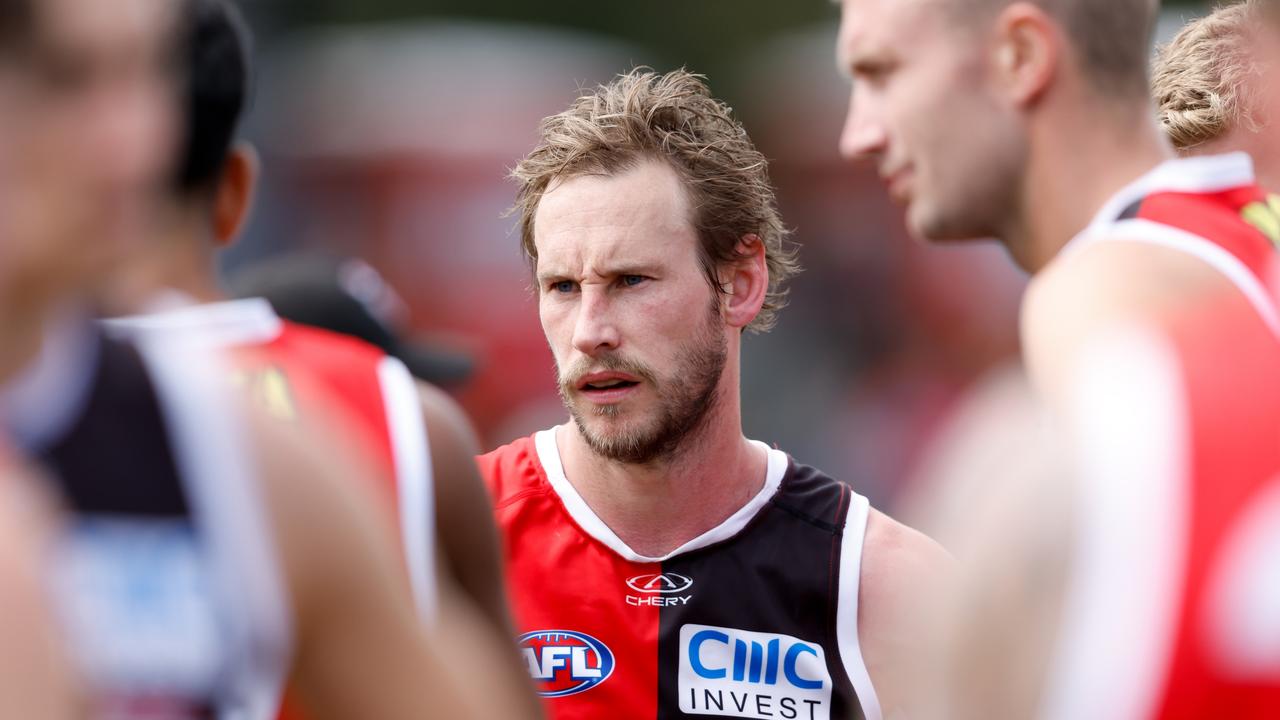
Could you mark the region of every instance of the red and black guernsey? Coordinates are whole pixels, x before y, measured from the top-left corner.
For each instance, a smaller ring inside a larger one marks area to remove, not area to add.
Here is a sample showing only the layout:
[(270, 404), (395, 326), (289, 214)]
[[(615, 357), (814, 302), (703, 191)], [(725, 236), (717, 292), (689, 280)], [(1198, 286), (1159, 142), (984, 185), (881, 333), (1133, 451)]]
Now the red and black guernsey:
[(507, 574), (523, 656), (551, 719), (562, 720), (615, 717), (664, 719), (695, 716), (811, 720), (882, 717), (858, 644), (856, 603), (869, 502), (846, 485), (770, 449), (766, 482), (760, 493), (724, 523), (662, 558), (643, 557), (626, 546), (591, 510), (564, 476), (553, 429), (515, 442), (480, 458), (481, 469), (493, 494), (507, 562)]
[(1280, 335), (1280, 306), (1268, 290), (1280, 246), (1280, 196), (1271, 195), (1256, 183), (1250, 157), (1242, 152), (1224, 155), (1187, 158), (1168, 161), (1124, 189), (1110, 200), (1085, 231), (1069, 244), (1069, 250), (1101, 241), (1137, 241), (1161, 245), (1195, 255), (1227, 277), (1250, 301), (1272, 330)]

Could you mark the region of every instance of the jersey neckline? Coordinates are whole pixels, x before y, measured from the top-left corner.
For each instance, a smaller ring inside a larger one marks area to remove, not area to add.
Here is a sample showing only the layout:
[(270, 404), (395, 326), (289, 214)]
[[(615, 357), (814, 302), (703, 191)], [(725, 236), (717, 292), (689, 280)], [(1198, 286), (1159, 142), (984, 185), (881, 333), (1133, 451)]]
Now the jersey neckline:
[(764, 449), (767, 454), (767, 467), (764, 485), (759, 492), (721, 524), (705, 532), (664, 555), (656, 557), (646, 556), (634, 551), (613, 532), (594, 512), (566, 477), (560, 458), (555, 427), (538, 432), (534, 437), (537, 456), (551, 486), (576, 524), (585, 532), (628, 561), (648, 564), (661, 563), (675, 557), (731, 538), (739, 533), (777, 493), (790, 462), (785, 452), (767, 446), (764, 442), (751, 440), (752, 444)]
[(1121, 189), (1105, 202), (1086, 228), (1068, 243), (1069, 247), (1098, 232), (1102, 232), (1117, 219), (1126, 208), (1148, 195), (1163, 192), (1212, 193), (1255, 184), (1256, 180), (1252, 158), (1243, 151), (1216, 155), (1168, 159)]
[(245, 298), (211, 303), (186, 305), (167, 303), (148, 313), (104, 320), (104, 324), (110, 331), (123, 334), (179, 331), (193, 335), (196, 342), (206, 342), (215, 346), (248, 345), (270, 342), (280, 335), (284, 324), (268, 301), (262, 298)]

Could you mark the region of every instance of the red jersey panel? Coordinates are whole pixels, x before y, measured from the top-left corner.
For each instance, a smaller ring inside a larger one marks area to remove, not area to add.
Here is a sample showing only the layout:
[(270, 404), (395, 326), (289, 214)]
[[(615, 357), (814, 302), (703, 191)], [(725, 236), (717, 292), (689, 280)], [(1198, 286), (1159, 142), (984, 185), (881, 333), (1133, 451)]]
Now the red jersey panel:
[(1257, 184), (1249, 155), (1242, 153), (1170, 160), (1119, 192), (1100, 212), (1091, 225), (1068, 245), (1068, 250), (1096, 242), (1137, 241), (1164, 246), (1194, 255), (1226, 276), (1249, 300), (1274, 333), (1280, 335), (1280, 304), (1268, 290), (1272, 262), (1280, 252), (1280, 197), (1270, 195)]
[(1080, 497), (1072, 573), (1044, 717), (1054, 720), (1113, 718), (1261, 720), (1280, 717), (1280, 340), (1246, 298), (1231, 294), (1155, 327), (1132, 329), (1101, 341), (1085, 359), (1073, 420), (1079, 442)]
[(1208, 309), (1171, 330), (1174, 350), (1182, 366), (1190, 435), (1189, 517), (1184, 530), (1186, 546), (1180, 608), (1168, 676), (1155, 717), (1164, 720), (1218, 717), (1246, 720), (1280, 717), (1280, 342), (1241, 302)]
[(564, 720), (612, 717), (667, 719), (697, 716), (823, 720), (831, 718), (880, 718), (880, 709), (857, 643), (857, 592), (868, 504), (847, 486), (770, 449), (768, 475), (762, 492), (720, 526), (659, 559), (632, 552), (591, 510), (563, 474), (554, 429), (515, 442), (480, 458), (481, 471), (494, 496), (521, 652), (550, 718)]

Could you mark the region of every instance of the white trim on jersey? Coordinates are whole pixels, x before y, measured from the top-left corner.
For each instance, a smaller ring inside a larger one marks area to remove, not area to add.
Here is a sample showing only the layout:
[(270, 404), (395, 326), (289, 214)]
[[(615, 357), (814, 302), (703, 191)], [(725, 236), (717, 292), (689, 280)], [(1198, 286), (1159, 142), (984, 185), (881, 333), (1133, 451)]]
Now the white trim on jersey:
[(882, 710), (863, 657), (858, 634), (858, 615), (862, 557), (867, 526), (870, 513), (870, 504), (867, 498), (851, 491), (851, 502), (846, 517), (842, 535), (838, 605), (836, 626), (839, 652), (846, 674), (855, 690), (866, 720), (882, 720)]
[(1180, 370), (1170, 347), (1151, 334), (1130, 330), (1108, 335), (1086, 351), (1077, 380), (1070, 418), (1079, 447), (1079, 508), (1069, 580), (1056, 647), (1041, 708), (1044, 720), (1149, 718), (1158, 699), (1171, 661), (1186, 554), (1185, 520), (1188, 512), (1189, 468), (1186, 401), (1180, 388)]
[(1086, 236), (1115, 222), (1122, 212), (1135, 202), (1148, 195), (1162, 192), (1212, 193), (1252, 184), (1256, 181), (1251, 157), (1243, 151), (1218, 155), (1190, 157), (1168, 160), (1120, 190), (1107, 201), (1080, 236)]
[(435, 514), (433, 486), (434, 481), (428, 437), (416, 383), (405, 365), (395, 357), (385, 356), (378, 365), (378, 374), (394, 456), (402, 540), (413, 593), (423, 620), (430, 623), (436, 618), (438, 604), (435, 559)]
[(135, 336), (138, 332), (159, 333), (178, 331), (191, 334), (190, 340), (218, 347), (261, 344), (274, 340), (282, 332), (283, 322), (264, 298), (247, 298), (213, 303), (185, 305), (169, 303), (153, 312), (126, 317), (107, 319), (102, 321), (107, 329), (118, 335)]
[(1260, 280), (1243, 262), (1219, 245), (1201, 236), (1174, 227), (1143, 219), (1130, 219), (1113, 223), (1098, 230), (1096, 234), (1081, 237), (1078, 244), (1073, 243), (1072, 251), (1077, 252), (1097, 242), (1143, 242), (1180, 251), (1196, 257), (1225, 276), (1249, 301), (1274, 334), (1280, 335), (1280, 313), (1277, 309), (1277, 303)]
[(176, 463), (191, 502), (193, 522), (208, 539), (219, 607), (230, 609), (227, 632), (231, 642), (228, 684), (228, 712), (223, 718), (266, 718), (274, 715), (291, 658), (292, 626), (288, 597), (265, 504), (252, 463), (253, 449), (236, 418), (236, 409), (223, 389), (227, 372), (210, 359), (203, 340), (193, 340), (183, 332), (141, 335), (134, 341), (152, 379), (168, 429)]
[(535, 434), (535, 444), (539, 460), (553, 489), (558, 495), (572, 518), (582, 530), (608, 547), (624, 559), (638, 563), (660, 563), (675, 557), (728, 539), (740, 532), (775, 495), (789, 464), (787, 455), (758, 441), (751, 441), (768, 453), (766, 476), (762, 489), (741, 508), (719, 525), (680, 546), (671, 552), (659, 557), (641, 555), (630, 548), (598, 517), (565, 476), (559, 453), (555, 427)]

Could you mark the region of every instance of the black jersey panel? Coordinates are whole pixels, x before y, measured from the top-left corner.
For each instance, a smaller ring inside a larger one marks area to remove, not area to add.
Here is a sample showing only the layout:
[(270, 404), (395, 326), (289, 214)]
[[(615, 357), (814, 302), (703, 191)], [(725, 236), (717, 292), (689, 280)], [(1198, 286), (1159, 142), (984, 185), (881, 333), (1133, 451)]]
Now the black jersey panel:
[(720, 543), (672, 558), (661, 566), (669, 589), (684, 587), (682, 591), (665, 593), (660, 610), (658, 717), (663, 719), (699, 716), (819, 720), (823, 718), (860, 718), (856, 696), (843, 671), (835, 629), (838, 600), (841, 541), (852, 490), (812, 468), (791, 463), (775, 497), (740, 534)]
[(71, 508), (78, 513), (164, 517), (186, 517), (190, 512), (170, 444), (170, 438), (154, 387), (138, 352), (128, 343), (101, 337), (99, 361), (88, 397), (78, 419), (62, 437), (40, 454)]

